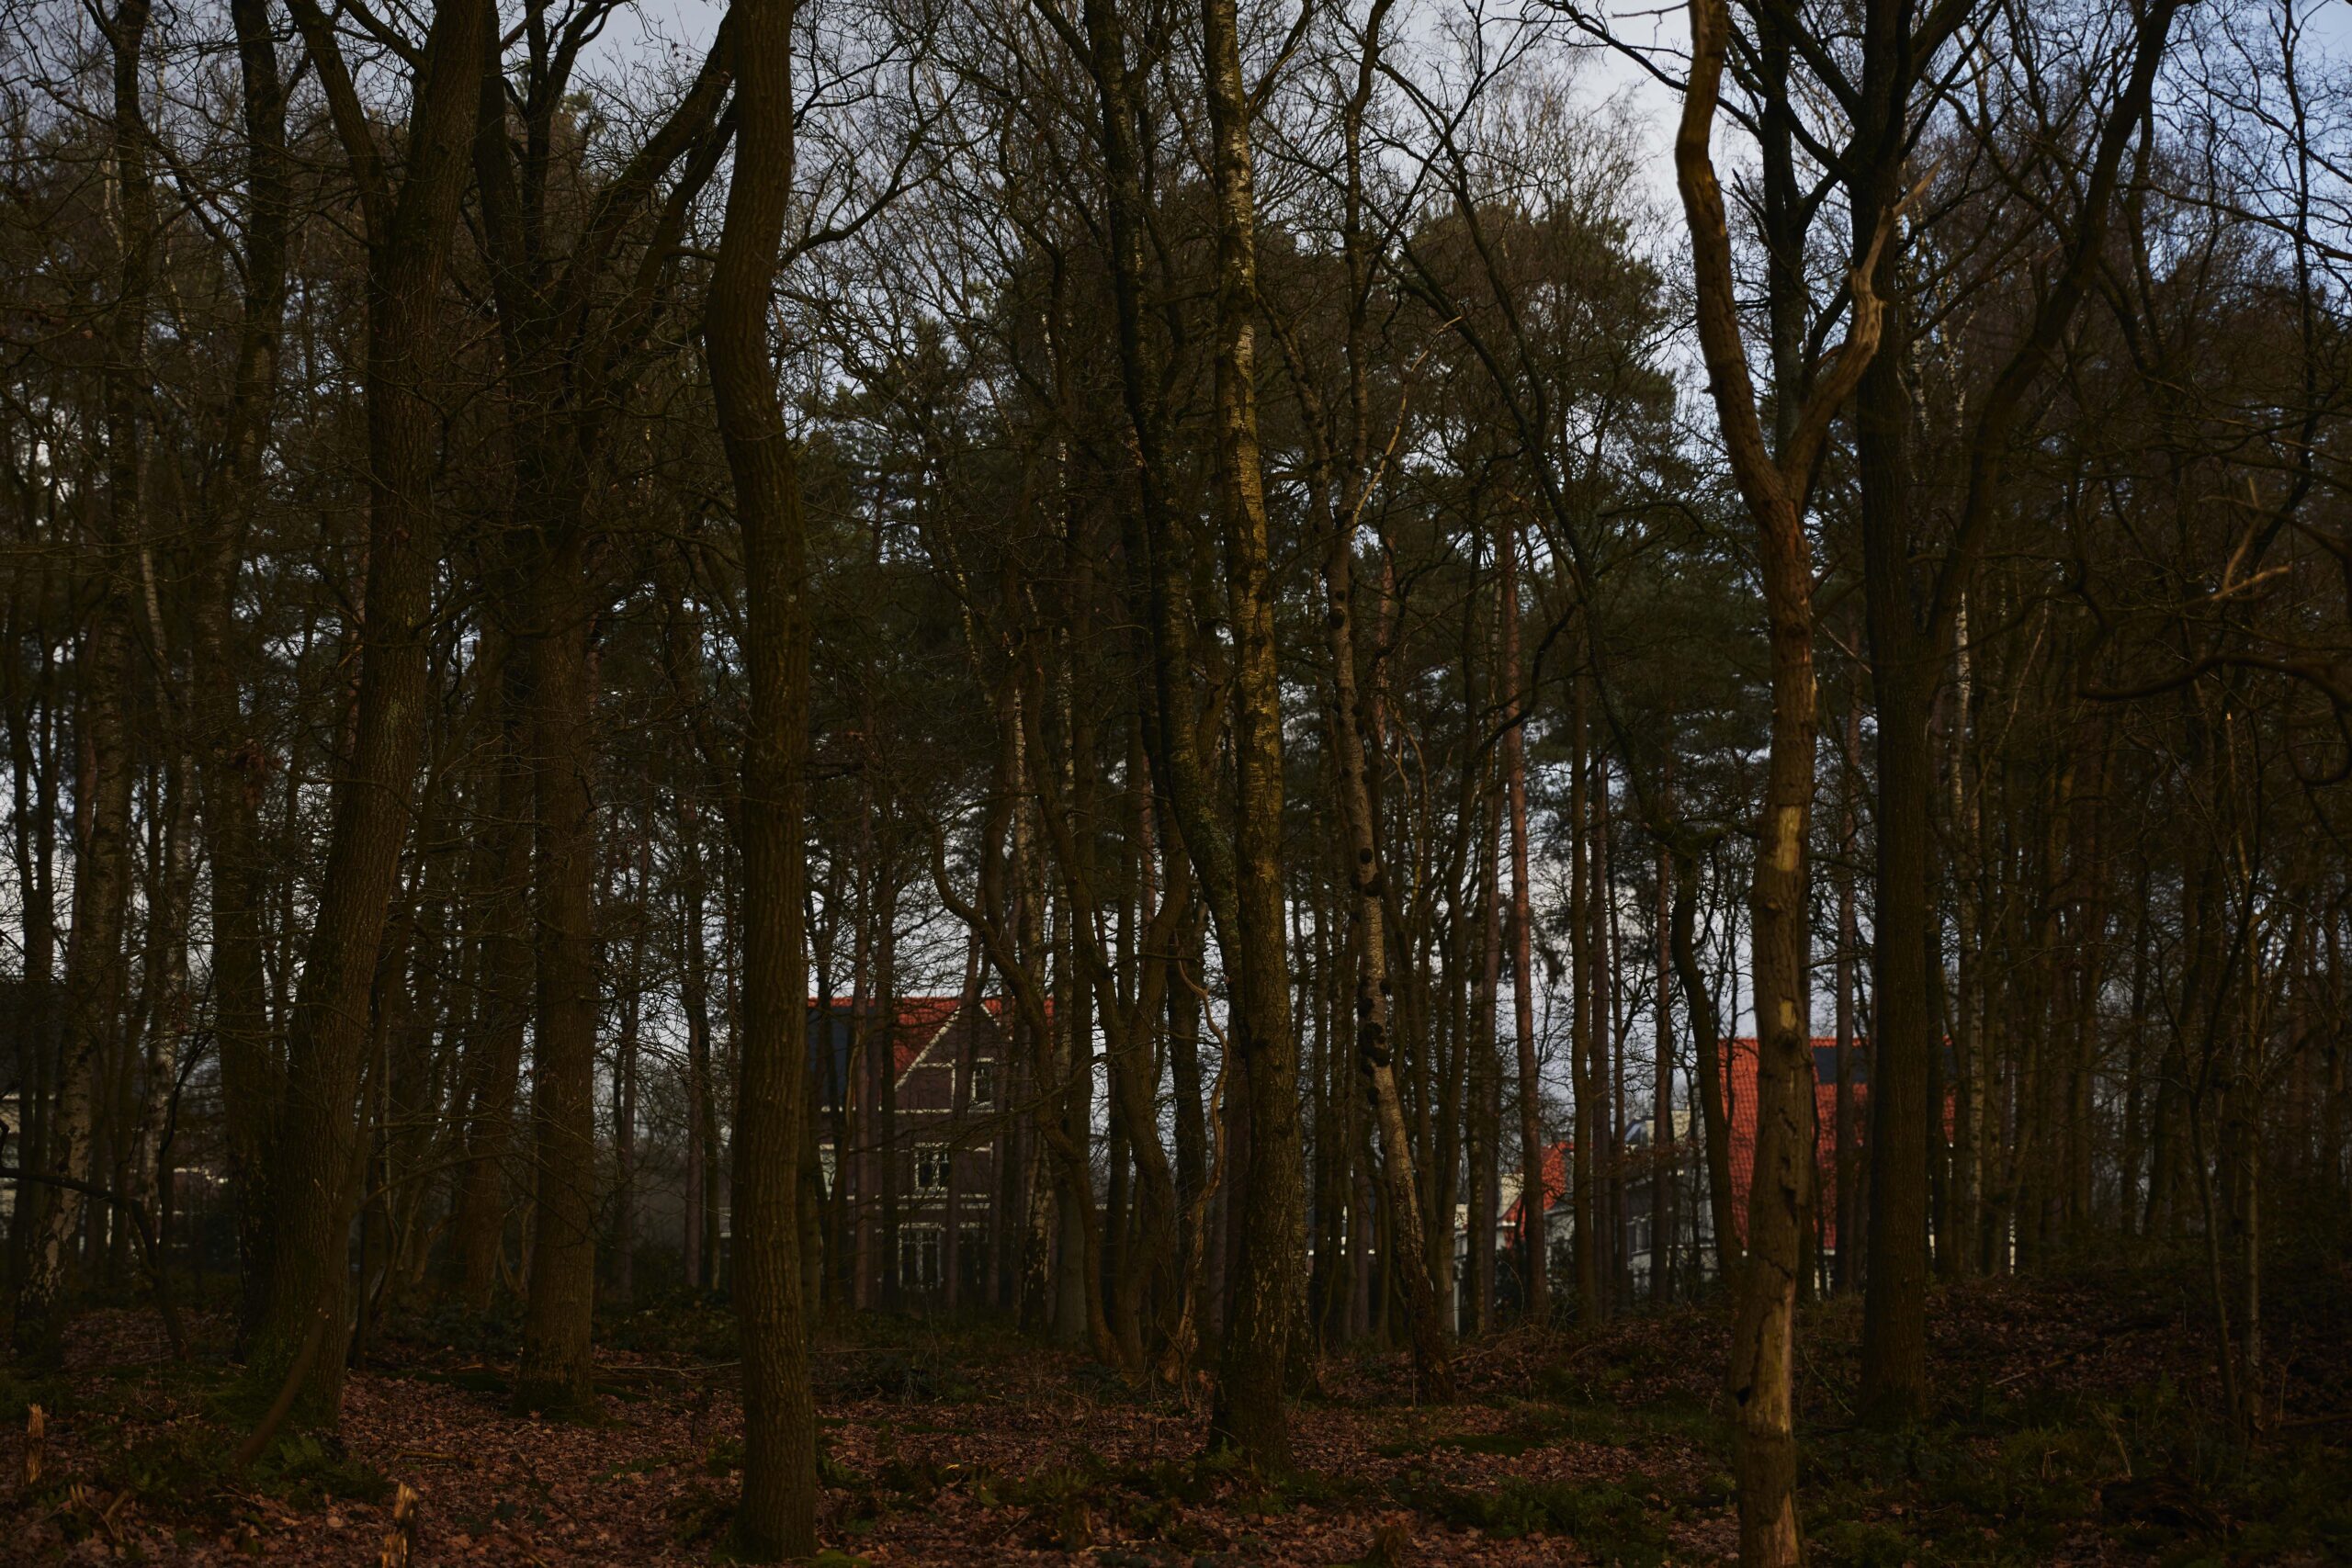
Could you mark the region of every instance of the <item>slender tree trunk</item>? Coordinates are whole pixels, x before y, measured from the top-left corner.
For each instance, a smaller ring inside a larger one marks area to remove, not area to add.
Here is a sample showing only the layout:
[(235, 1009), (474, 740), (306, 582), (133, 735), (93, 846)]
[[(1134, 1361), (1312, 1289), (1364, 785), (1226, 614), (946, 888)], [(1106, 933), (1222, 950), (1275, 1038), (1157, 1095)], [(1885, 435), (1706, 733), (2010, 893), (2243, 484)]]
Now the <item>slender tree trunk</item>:
[(1844, 736), (1839, 818), (1840, 863), (1837, 872), (1836, 948), (1834, 958), (1836, 1066), (1833, 1142), (1834, 1286), (1842, 1292), (1855, 1283), (1858, 1260), (1855, 1245), (1855, 964), (1859, 937), (1852, 858), (1857, 852), (1859, 828), (1853, 797), (1859, 783), (1860, 704), (1849, 697)]
[(876, 1213), (881, 1306), (891, 1313), (901, 1309), (906, 1282), (901, 1276), (899, 1201), (903, 1152), (899, 1146), (897, 1111), (898, 1067), (897, 925), (898, 897), (895, 842), (886, 838), (876, 850), (875, 915), (875, 991), (869, 1037), (876, 1090), (869, 1136), (876, 1151)]
[(472, 852), (478, 973), (482, 976), (482, 993), (460, 1069), (459, 1102), (465, 1118), (451, 1225), (450, 1272), (459, 1301), (475, 1313), (487, 1312), (498, 1285), (507, 1216), (504, 1162), (512, 1136), (521, 1061), (531, 1009), (532, 946), (528, 936), (531, 838), (528, 826), (531, 783), (519, 736), (527, 697), (527, 654), (502, 636), (491, 685), (501, 734), (489, 788), (493, 819)]
[(1973, 1273), (1981, 1257), (1986, 1105), (1983, 1090), (1987, 997), (1982, 964), (1984, 919), (1979, 893), (1981, 826), (1978, 790), (1972, 773), (1967, 740), (1973, 719), (1974, 685), (1967, 598), (1963, 592), (1956, 613), (1953, 643), (1953, 689), (1948, 765), (1952, 838), (1959, 852), (1951, 872), (1955, 893), (1955, 987), (1958, 1015), (1952, 1035), (1955, 1085), (1952, 1226), (1939, 1254), (1947, 1278)]
[(1329, 726), (1346, 834), (1351, 948), (1356, 959), (1353, 997), (1355, 1066), (1364, 1079), (1381, 1145), (1381, 1191), (1396, 1245), (1392, 1259), (1407, 1306), (1417, 1382), (1422, 1398), (1442, 1401), (1451, 1398), (1450, 1329), (1434, 1271), (1451, 1267), (1451, 1259), (1426, 1247), (1425, 1212), (1396, 1074), (1396, 1042), (1391, 1035), (1393, 987), (1385, 915), (1389, 893), (1377, 848), (1363, 739), (1366, 716), (1359, 694), (1355, 656), (1352, 507), (1325, 543), (1324, 578), (1334, 696)]
[(628, 953), (618, 975), (620, 1023), (614, 1072), (615, 1162), (613, 1292), (616, 1303), (624, 1307), (633, 1304), (637, 1206), (637, 1134), (646, 949), (651, 916), (650, 887), (651, 866), (650, 821), (641, 815), (637, 825), (637, 863), (632, 874)]
[(144, 1023), (145, 1049), (139, 1066), (135, 1122), (126, 1175), (117, 1190), (155, 1217), (167, 1212), (169, 1122), (177, 1105), (182, 1046), (190, 1028), (194, 999), (190, 986), (188, 942), (196, 875), (192, 840), (196, 831), (191, 770), (176, 759), (160, 771), (160, 862), (152, 889), (146, 958), (150, 998)]
[[(110, 142), (119, 228), (118, 274), (103, 373), (106, 500), (100, 537), (85, 549), (95, 580), (96, 602), (78, 663), (77, 845), (63, 987), (63, 1029), (40, 1169), (73, 1183), (92, 1179), (95, 1077), (100, 1064), (119, 1043), (127, 971), (124, 940), (131, 876), (130, 820), (134, 767), (127, 710), (133, 666), (131, 581), (141, 543), (143, 369), (153, 276), (155, 214), (148, 133), (141, 99), (142, 52), (152, 10), (147, 0), (120, 0), (107, 28), (112, 53), (113, 108)], [(19, 1351), (44, 1364), (59, 1354), (60, 1308), (70, 1244), (82, 1216), (81, 1194), (70, 1188), (46, 1185), (33, 1194), (35, 1222), (17, 1284), (15, 1332)]]
[(1520, 545), (1515, 513), (1507, 513), (1499, 547), (1500, 659), (1503, 685), (1503, 767), (1511, 839), (1511, 931), (1520, 1134), (1522, 1302), (1526, 1320), (1540, 1326), (1551, 1324), (1547, 1221), (1548, 1200), (1534, 1009), (1529, 822), (1520, 661), (1518, 563)]
[(1715, 994), (1701, 964), (1696, 942), (1701, 867), (1696, 853), (1687, 846), (1672, 851), (1675, 875), (1669, 940), (1676, 972), (1691, 1021), (1701, 1129), (1702, 1133), (1708, 1225), (1713, 1239), (1715, 1276), (1727, 1285), (1735, 1280), (1744, 1250), (1734, 1216), (1735, 1201), (1729, 1147), (1729, 1111), (1724, 1080), (1727, 1042), (1715, 1007)]
[(1587, 711), (1584, 680), (1573, 678), (1568, 730), (1570, 784), (1566, 833), (1570, 870), (1569, 908), (1570, 1048), (1575, 1097), (1572, 1145), (1568, 1160), (1573, 1224), (1572, 1252), (1576, 1317), (1580, 1325), (1593, 1325), (1601, 1316), (1602, 1205), (1596, 1189), (1597, 1158), (1604, 1135), (1601, 1021), (1594, 1005), (1600, 957), (1592, 949), (1594, 889)]
[(699, 811), (692, 792), (682, 793), (677, 804), (683, 938), (681, 997), (687, 1033), (686, 1139), (684, 1160), (684, 1273), (689, 1288), (709, 1289), (716, 1258), (716, 1200), (715, 1101), (712, 1080), (709, 966), (705, 927), (707, 896)]
[(1502, 799), (1489, 771), (1480, 791), (1482, 827), (1478, 841), (1477, 932), (1480, 963), (1471, 1030), (1469, 1249), (1471, 1299), (1469, 1332), (1482, 1335), (1493, 1327), (1496, 1320), (1497, 1230), (1500, 1219), (1499, 1183), (1502, 1134), (1498, 1015), (1502, 945), (1498, 864), (1501, 833)]
[[(1677, 1235), (1676, 1176), (1679, 1162), (1674, 1122), (1674, 1037), (1672, 1024), (1672, 908), (1673, 856), (1662, 842), (1657, 854), (1655, 920), (1655, 976), (1653, 1128), (1649, 1168), (1651, 1211), (1650, 1292), (1653, 1303), (1663, 1304), (1674, 1297)], [(1663, 766), (1658, 802), (1662, 814), (1672, 811), (1672, 757), (1669, 750)], [(1710, 1043), (1702, 1038), (1696, 1042), (1699, 1051), (1708, 1050)]]
[[(1724, 203), (1710, 147), (1731, 26), (1725, 0), (1691, 0), (1692, 63), (1676, 143), (1677, 173), (1692, 247), (1700, 343), (1725, 446), (1756, 535), (1770, 651), (1771, 716), (1764, 795), (1751, 897), (1751, 936), (1759, 1059), (1755, 1163), (1727, 1386), (1735, 1404), (1735, 1469), (1739, 1489), (1740, 1555), (1746, 1568), (1795, 1568), (1804, 1558), (1795, 1493), (1797, 1457), (1793, 1428), (1793, 1330), (1802, 1226), (1814, 1179), (1814, 1111), (1806, 981), (1809, 917), (1806, 854), (1814, 782), (1816, 705), (1813, 648), (1811, 546), (1804, 525), (1810, 482), (1831, 422), (1876, 352), (1883, 313), (1872, 288), (1876, 240), (1853, 275), (1848, 337), (1832, 367), (1806, 395), (1785, 363), (1779, 369), (1780, 441), (1767, 446), (1738, 321)], [(1785, 115), (1784, 97), (1767, 111)]]

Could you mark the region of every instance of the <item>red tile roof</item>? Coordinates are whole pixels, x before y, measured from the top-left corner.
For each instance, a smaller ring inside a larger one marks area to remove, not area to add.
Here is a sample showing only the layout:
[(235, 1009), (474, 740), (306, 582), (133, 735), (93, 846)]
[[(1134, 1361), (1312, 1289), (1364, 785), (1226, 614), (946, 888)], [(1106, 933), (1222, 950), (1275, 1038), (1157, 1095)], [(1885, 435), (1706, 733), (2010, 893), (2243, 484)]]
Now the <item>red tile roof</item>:
[[(902, 996), (895, 998), (893, 1043), (894, 1073), (901, 1079), (922, 1052), (962, 1007), (961, 995)], [(880, 1010), (871, 1000), (862, 1004), (845, 997), (832, 998), (830, 1008), (836, 1017), (854, 1018), (861, 1004), (872, 1014)], [(990, 1019), (1001, 1018), (1004, 999), (997, 997), (981, 998), (981, 1008)], [(820, 1004), (812, 998), (808, 1005), (813, 1012)]]
[[(1726, 1086), (1730, 1101), (1729, 1128), (1734, 1223), (1744, 1238), (1756, 1153), (1758, 1056), (1756, 1038), (1741, 1037), (1724, 1042)], [(1816, 1164), (1827, 1192), (1836, 1161), (1836, 1038), (1814, 1037), (1811, 1056), (1815, 1074)], [(1543, 1166), (1543, 1209), (1547, 1215), (1566, 1195), (1566, 1159), (1573, 1144), (1563, 1139), (1545, 1149)], [(1855, 1146), (1859, 1152), (1867, 1128), (1868, 1090), (1866, 1057), (1858, 1040), (1852, 1062)], [(1825, 1204), (1821, 1220), (1824, 1246), (1835, 1247), (1837, 1235), (1835, 1204)], [(1515, 1238), (1521, 1234), (1522, 1201), (1510, 1204), (1501, 1223)]]
[[(1734, 1222), (1744, 1240), (1756, 1154), (1758, 1056), (1756, 1038), (1740, 1037), (1725, 1042)], [(1834, 1037), (1813, 1037), (1810, 1060), (1815, 1074), (1815, 1160), (1824, 1195), (1834, 1190), (1837, 1091)], [(1868, 1090), (1863, 1058), (1857, 1041), (1851, 1089), (1855, 1117), (1852, 1133), (1858, 1151), (1867, 1128)], [(1834, 1247), (1837, 1238), (1836, 1205), (1825, 1201), (1821, 1217), (1822, 1245)]]
[[(1547, 1215), (1566, 1195), (1568, 1183), (1566, 1163), (1572, 1143), (1563, 1140), (1550, 1145), (1544, 1152), (1541, 1192), (1543, 1212)], [(1522, 1213), (1525, 1197), (1523, 1192), (1510, 1203), (1502, 1218), (1503, 1224), (1515, 1240), (1523, 1237)]]

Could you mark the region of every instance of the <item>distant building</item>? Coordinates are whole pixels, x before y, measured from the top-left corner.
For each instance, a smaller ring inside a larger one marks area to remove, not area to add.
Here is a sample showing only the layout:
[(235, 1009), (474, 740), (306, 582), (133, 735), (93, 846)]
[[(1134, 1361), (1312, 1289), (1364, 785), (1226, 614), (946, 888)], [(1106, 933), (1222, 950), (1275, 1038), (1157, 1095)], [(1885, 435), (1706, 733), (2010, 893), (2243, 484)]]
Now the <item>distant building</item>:
[[(1598, 1179), (1622, 1176), (1624, 1185), (1622, 1254), (1634, 1293), (1646, 1295), (1656, 1258), (1653, 1190), (1660, 1179), (1673, 1182), (1677, 1268), (1712, 1273), (1714, 1249), (1713, 1218), (1705, 1186), (1703, 1148), (1694, 1106), (1683, 1104), (1673, 1114), (1674, 1139), (1669, 1159), (1659, 1156), (1652, 1117), (1634, 1119), (1613, 1162), (1605, 1155), (1594, 1163)], [(1758, 1055), (1753, 1036), (1723, 1042), (1734, 1223), (1743, 1239), (1756, 1156)], [(1835, 1203), (1837, 1043), (1834, 1037), (1815, 1037), (1812, 1043), (1815, 1122), (1815, 1160), (1822, 1195), (1815, 1232), (1821, 1266), (1826, 1269), (1840, 1242)], [(1574, 1205), (1566, 1201), (1571, 1143), (1563, 1139), (1545, 1150), (1542, 1185), (1544, 1232), (1555, 1277), (1568, 1265), (1574, 1234)], [(1508, 1276), (1522, 1245), (1527, 1221), (1521, 1172), (1500, 1177), (1498, 1248), (1501, 1275)], [(1850, 1055), (1853, 1113), (1852, 1145), (1858, 1168), (1866, 1135), (1869, 1085), (1868, 1053), (1858, 1040)], [(1461, 1266), (1467, 1268), (1467, 1230), (1456, 1245)], [(1499, 1287), (1517, 1288), (1505, 1277)]]
[[(1758, 1041), (1751, 1036), (1728, 1041), (1726, 1078), (1730, 1102), (1729, 1124), (1734, 1220), (1743, 1243), (1756, 1156), (1758, 1056)], [(1815, 1083), (1815, 1164), (1822, 1195), (1819, 1238), (1823, 1259), (1833, 1258), (1838, 1243), (1835, 1203), (1827, 1196), (1834, 1193), (1838, 1070), (1836, 1038), (1816, 1036), (1811, 1043)], [(1860, 1154), (1866, 1131), (1869, 1085), (1868, 1055), (1857, 1040), (1849, 1058), (1853, 1104), (1853, 1149)]]
[[(865, 1297), (881, 1284), (883, 1268), (894, 1264), (899, 1290), (908, 1300), (973, 1301), (993, 1298), (1006, 1140), (1003, 999), (987, 997), (967, 1009), (959, 996), (896, 998), (889, 1008), (842, 998), (808, 1006), (809, 1064), (824, 1195), (830, 1204), (846, 1178), (843, 1244), (852, 1249), (854, 1288)], [(877, 1137), (873, 1109), (879, 1103), (880, 1047), (875, 1033), (887, 1028), (896, 1103), (888, 1145)], [(899, 1224), (896, 1258), (882, 1259), (880, 1195), (886, 1161), (895, 1163)], [(836, 1144), (844, 1126), (849, 1132), (847, 1160)]]

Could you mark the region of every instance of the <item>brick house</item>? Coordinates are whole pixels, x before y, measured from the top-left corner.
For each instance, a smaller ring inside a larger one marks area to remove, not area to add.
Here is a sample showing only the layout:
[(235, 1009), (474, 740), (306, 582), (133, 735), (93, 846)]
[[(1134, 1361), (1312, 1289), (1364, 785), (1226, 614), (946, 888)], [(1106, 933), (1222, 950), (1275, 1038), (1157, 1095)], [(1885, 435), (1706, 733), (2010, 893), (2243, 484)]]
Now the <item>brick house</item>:
[[(1810, 1042), (1815, 1105), (1815, 1159), (1818, 1184), (1813, 1238), (1816, 1266), (1826, 1273), (1841, 1242), (1835, 1198), (1838, 1080), (1836, 1038), (1815, 1035)], [(1732, 1217), (1736, 1233), (1744, 1241), (1756, 1155), (1758, 1059), (1757, 1039), (1739, 1036), (1724, 1043), (1724, 1077), (1727, 1091)], [(1688, 1253), (1695, 1228), (1700, 1268), (1712, 1269), (1714, 1227), (1704, 1188), (1704, 1174), (1688, 1110), (1678, 1110), (1676, 1117), (1675, 1201), (1681, 1238), (1678, 1248)], [(1649, 1154), (1653, 1130), (1646, 1120), (1629, 1131), (1629, 1155), (1639, 1156), (1628, 1194), (1628, 1260), (1638, 1284), (1645, 1284), (1652, 1258), (1650, 1184), (1660, 1163)], [(1867, 1040), (1855, 1040), (1851, 1055), (1852, 1152), (1858, 1179), (1868, 1164), (1864, 1145), (1869, 1125), (1870, 1063)]]
[[(845, 999), (809, 1003), (808, 1037), (821, 1177), (829, 1203), (845, 1174), (848, 1190), (839, 1195), (861, 1305), (871, 1300), (881, 1277), (880, 1193), (885, 1158), (895, 1162), (899, 1220), (896, 1274), (906, 1299), (954, 1304), (994, 1298), (1008, 1119), (1003, 1115), (1005, 1049), (1002, 998), (986, 997), (968, 1009), (958, 995), (897, 998), (889, 1008)], [(888, 1147), (869, 1133), (878, 1102), (881, 1052), (874, 1032), (888, 1026), (896, 1115)], [(849, 1154), (845, 1163), (836, 1144), (846, 1129)]]

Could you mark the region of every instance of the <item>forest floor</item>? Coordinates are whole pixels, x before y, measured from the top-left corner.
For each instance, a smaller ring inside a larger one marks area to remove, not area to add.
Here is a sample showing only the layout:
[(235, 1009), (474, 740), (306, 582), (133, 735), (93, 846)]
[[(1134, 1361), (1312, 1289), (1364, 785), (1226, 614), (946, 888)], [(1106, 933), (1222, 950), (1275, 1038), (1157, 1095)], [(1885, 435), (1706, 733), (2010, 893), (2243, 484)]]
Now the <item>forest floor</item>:
[[(1727, 1333), (1720, 1307), (1629, 1316), (1588, 1334), (1510, 1334), (1464, 1348), (1455, 1403), (1418, 1406), (1400, 1356), (1330, 1359), (1295, 1410), (1296, 1474), (1267, 1478), (1200, 1457), (1204, 1416), (1168, 1393), (977, 1325), (863, 1323), (818, 1345), (814, 1373), (824, 1442), (821, 1534), (831, 1564), (1080, 1562), (1102, 1568), (1240, 1568), (1240, 1564), (1715, 1562), (1735, 1552), (1725, 1404), (1715, 1386)], [(76, 1319), (64, 1371), (34, 1382), (0, 1375), (0, 1562), (376, 1562), (396, 1482), (419, 1493), (416, 1563), (705, 1563), (722, 1552), (741, 1447), (730, 1320), (707, 1302), (601, 1323), (601, 1420), (555, 1424), (507, 1413), (512, 1325), (429, 1318), (408, 1323), (352, 1375), (339, 1433), (284, 1438), (243, 1475), (227, 1467), (244, 1422), (220, 1314), (197, 1314), (195, 1356), (171, 1362), (151, 1311), (96, 1307)], [(2283, 1275), (2271, 1302), (2267, 1435), (2249, 1450), (2219, 1425), (2211, 1335), (2193, 1270), (2109, 1272), (1940, 1289), (1932, 1303), (1936, 1419), (1901, 1434), (1861, 1430), (1851, 1418), (1860, 1309), (1850, 1299), (1808, 1309), (1801, 1327), (1804, 1510), (1816, 1561), (1828, 1564), (2352, 1562), (2352, 1269), (2339, 1258)], [(42, 1478), (22, 1485), (27, 1408), (47, 1411)]]

